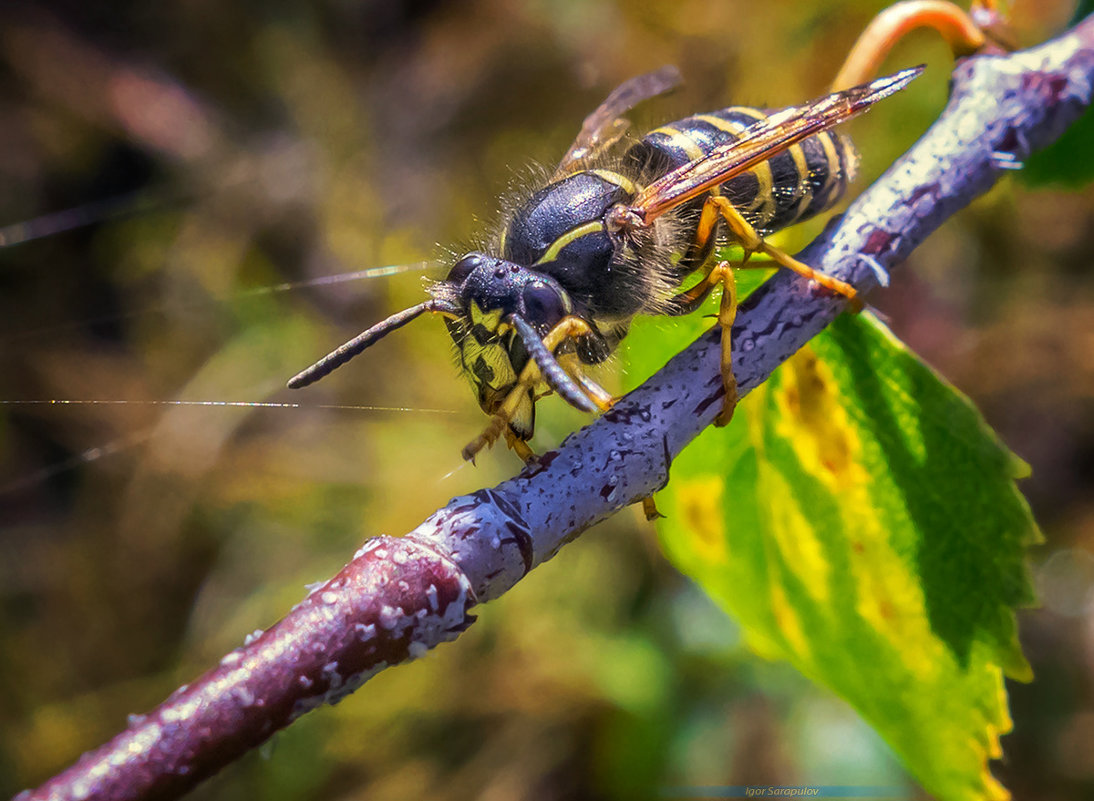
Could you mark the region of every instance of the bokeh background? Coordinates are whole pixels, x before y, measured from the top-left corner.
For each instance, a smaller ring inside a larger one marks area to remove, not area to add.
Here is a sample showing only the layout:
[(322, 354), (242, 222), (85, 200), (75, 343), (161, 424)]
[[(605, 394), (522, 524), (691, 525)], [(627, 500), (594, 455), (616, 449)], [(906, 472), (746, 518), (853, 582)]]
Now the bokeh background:
[[(529, 183), (529, 164), (553, 165), (590, 111), (621, 80), (670, 62), (681, 67), (688, 84), (635, 112), (636, 130), (732, 102), (779, 106), (823, 94), (848, 47), (882, 2), (480, 0), (101, 3), (5, 1), (0, 7), (0, 796), (40, 783), (216, 661), (252, 630), (270, 625), (374, 533), (404, 533), (452, 496), (500, 481), (520, 467), (514, 455), (498, 450), (462, 467), (458, 451), (483, 422), (437, 320), (415, 323), (311, 390), (284, 391), (285, 378), (380, 317), (420, 299), (423, 276), (442, 276), (444, 267), (300, 288), (297, 284), (382, 265), (441, 264), (497, 225), (497, 198)], [(735, 626), (660, 557), (653, 528), (627, 512), (591, 531), (493, 605), (458, 642), (377, 678), (337, 708), (315, 712), (193, 793), (193, 798), (638, 798), (670, 786), (760, 783), (883, 784), (918, 792), (882, 743), (848, 707), (782, 665), (761, 662), (744, 648)], [(1034, 473), (1023, 485), (1048, 540), (1031, 558), (1045, 606), (1022, 614), (1022, 635), (1038, 680), (1011, 688), (1015, 725), (996, 773), (1023, 798), (1080, 799), (1094, 792), (1094, 195), (1076, 175), (1075, 187), (1007, 181), (933, 235), (877, 303), (897, 332), (972, 398)], [(926, 127), (944, 104), (951, 56), (926, 33), (903, 43), (888, 65), (930, 64), (929, 74), (849, 128), (863, 153), (862, 184), (877, 176)], [(1024, 44), (1044, 40), (1075, 12), (1070, 1), (1016, 2), (1015, 26)], [(542, 404), (538, 448), (550, 447), (582, 420), (551, 400)], [(300, 403), (303, 408), (164, 405), (173, 401)], [(794, 250), (819, 231), (821, 220), (784, 233), (780, 243)], [(628, 377), (609, 370), (604, 382), (625, 388)]]

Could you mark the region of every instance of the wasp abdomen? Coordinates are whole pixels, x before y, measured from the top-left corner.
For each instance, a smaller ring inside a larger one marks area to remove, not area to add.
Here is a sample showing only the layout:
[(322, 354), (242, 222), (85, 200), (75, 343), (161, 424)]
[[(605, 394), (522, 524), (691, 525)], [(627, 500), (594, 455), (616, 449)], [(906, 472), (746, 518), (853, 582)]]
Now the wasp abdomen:
[[(833, 132), (824, 131), (810, 137), (722, 184), (719, 191), (760, 231), (773, 231), (826, 210), (840, 199), (853, 176), (856, 157), (849, 139)], [(738, 138), (745, 129), (768, 116), (767, 112), (754, 108), (737, 106), (689, 117), (651, 131), (627, 151), (625, 158), (631, 166), (641, 171), (645, 180), (653, 180), (675, 168), (705, 156), (718, 146)]]

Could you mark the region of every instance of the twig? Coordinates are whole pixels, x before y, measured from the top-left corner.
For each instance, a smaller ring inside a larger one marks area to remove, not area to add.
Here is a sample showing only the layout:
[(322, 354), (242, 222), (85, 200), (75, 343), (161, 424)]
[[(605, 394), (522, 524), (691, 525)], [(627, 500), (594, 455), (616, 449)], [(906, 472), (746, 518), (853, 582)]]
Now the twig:
[[(217, 668), (177, 691), (150, 715), (134, 718), (125, 731), (22, 799), (173, 799), (317, 705), (337, 702), (382, 668), (421, 656), (436, 644), (453, 639), (474, 620), (467, 613), (474, 604), (497, 597), (592, 525), (664, 486), (672, 458), (713, 420), (720, 407), (719, 334), (716, 326), (610, 411), (511, 481), (452, 501), (403, 538), (382, 537), (369, 541), (337, 576), (314, 591), (275, 626), (225, 657)], [(956, 66), (952, 98), (938, 121), (922, 139), (801, 254), (802, 260), (868, 291), (947, 218), (1038, 149), (1056, 139), (1090, 102), (1094, 80), (1094, 20), (1093, 16), (1054, 41), (1018, 54), (969, 58)], [(734, 369), (744, 395), (844, 310), (844, 302), (783, 270), (752, 295), (741, 308), (734, 329)]]

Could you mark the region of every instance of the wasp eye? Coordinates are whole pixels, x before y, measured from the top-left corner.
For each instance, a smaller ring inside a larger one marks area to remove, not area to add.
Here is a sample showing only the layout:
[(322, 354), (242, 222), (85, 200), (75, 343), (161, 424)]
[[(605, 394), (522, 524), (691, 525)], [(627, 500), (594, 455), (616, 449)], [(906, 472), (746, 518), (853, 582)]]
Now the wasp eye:
[(455, 263), (451, 269), (446, 279), (447, 281), (458, 285), (462, 285), (466, 278), (478, 267), (483, 263), (483, 256), (473, 253), (465, 256)]
[(569, 303), (562, 289), (545, 283), (537, 282), (524, 287), (522, 297), (526, 319), (536, 327), (552, 327), (569, 313)]

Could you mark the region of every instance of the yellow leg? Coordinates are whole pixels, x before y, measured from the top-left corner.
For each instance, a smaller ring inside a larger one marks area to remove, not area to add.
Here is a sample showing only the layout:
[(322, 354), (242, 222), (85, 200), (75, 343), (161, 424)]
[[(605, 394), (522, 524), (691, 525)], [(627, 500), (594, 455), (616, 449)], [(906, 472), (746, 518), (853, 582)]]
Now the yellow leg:
[(783, 251), (765, 242), (755, 229), (725, 197), (715, 195), (707, 198), (706, 207), (715, 207), (720, 215), (743, 248), (747, 257), (753, 252), (763, 252), (777, 264), (791, 270), (847, 298), (858, 311), (863, 307), (855, 289), (849, 284), (819, 271), (795, 259)]
[(732, 342), (731, 333), (738, 304), (733, 264), (723, 261), (717, 263), (696, 285), (676, 296), (673, 301), (682, 305), (689, 305), (707, 295), (713, 287), (720, 283), (723, 288), (718, 317), (718, 325), (722, 328), (720, 366), (724, 391), (723, 407), (715, 421), (716, 426), (725, 426), (730, 420), (738, 400), (737, 384), (732, 365)]
[(510, 449), (517, 453), (525, 464), (530, 464), (536, 460), (536, 454), (526, 442), (513, 433), (511, 429), (507, 429), (505, 432), (506, 441)]
[[(674, 296), (670, 301), (667, 313), (673, 316), (688, 314), (698, 308), (718, 281), (710, 281), (710, 275), (718, 263), (709, 259), (702, 268), (703, 272), (699, 281), (689, 289)], [(715, 234), (718, 222), (721, 218), (717, 204), (707, 202), (702, 208), (693, 241), (689, 248), (691, 252), (701, 253)]]
[[(522, 370), (517, 382), (492, 416), (484, 431), (462, 450), (463, 459), (470, 461), (483, 449), (493, 445), (502, 434), (509, 432), (509, 424), (527, 393), (541, 381), (541, 372), (534, 361), (529, 361)], [(592, 333), (589, 323), (580, 318), (571, 316), (562, 319), (542, 340), (545, 347), (552, 352), (567, 339)], [(614, 402), (614, 398), (604, 389), (578, 371), (577, 375), (570, 373), (582, 390), (597, 407), (606, 410)], [(524, 458), (524, 451), (513, 446), (513, 441), (522, 441), (515, 437), (508, 440), (510, 445)], [(525, 445), (528, 454), (532, 454), (532, 450)]]
[[(491, 446), (504, 433), (509, 433), (509, 422), (517, 410), (525, 393), (531, 390), (540, 380), (540, 372), (535, 362), (529, 361), (522, 371), (516, 384), (498, 409), (491, 417), (482, 433), (462, 449), (462, 456), (464, 460), (473, 462), (476, 455), (484, 449)], [(509, 439), (510, 448), (517, 438)], [(518, 450), (518, 455), (523, 455)]]
[(735, 278), (732, 266), (726, 262), (720, 262), (712, 272), (710, 278), (722, 281), (723, 291), (720, 303), (718, 320), (722, 330), (720, 366), (724, 392), (722, 409), (715, 420), (715, 426), (726, 426), (730, 421), (738, 401), (737, 383), (732, 365), (732, 340), (731, 333), (738, 305)]
[(641, 502), (643, 511), (647, 520), (652, 522), (653, 521), (665, 517), (658, 510), (652, 496), (646, 496)]
[(608, 411), (615, 403), (617, 398), (584, 373), (579, 358), (573, 353), (567, 353), (558, 357), (559, 363), (581, 388), (585, 393), (602, 412)]
[(856, 42), (832, 86), (832, 91), (840, 91), (872, 80), (877, 74), (882, 63), (894, 45), (910, 31), (922, 27), (933, 28), (941, 34), (957, 57), (971, 55), (990, 45), (1005, 45), (1009, 37), (1003, 17), (994, 0), (977, 0), (969, 13), (947, 0), (904, 0), (885, 9), (874, 18)]

